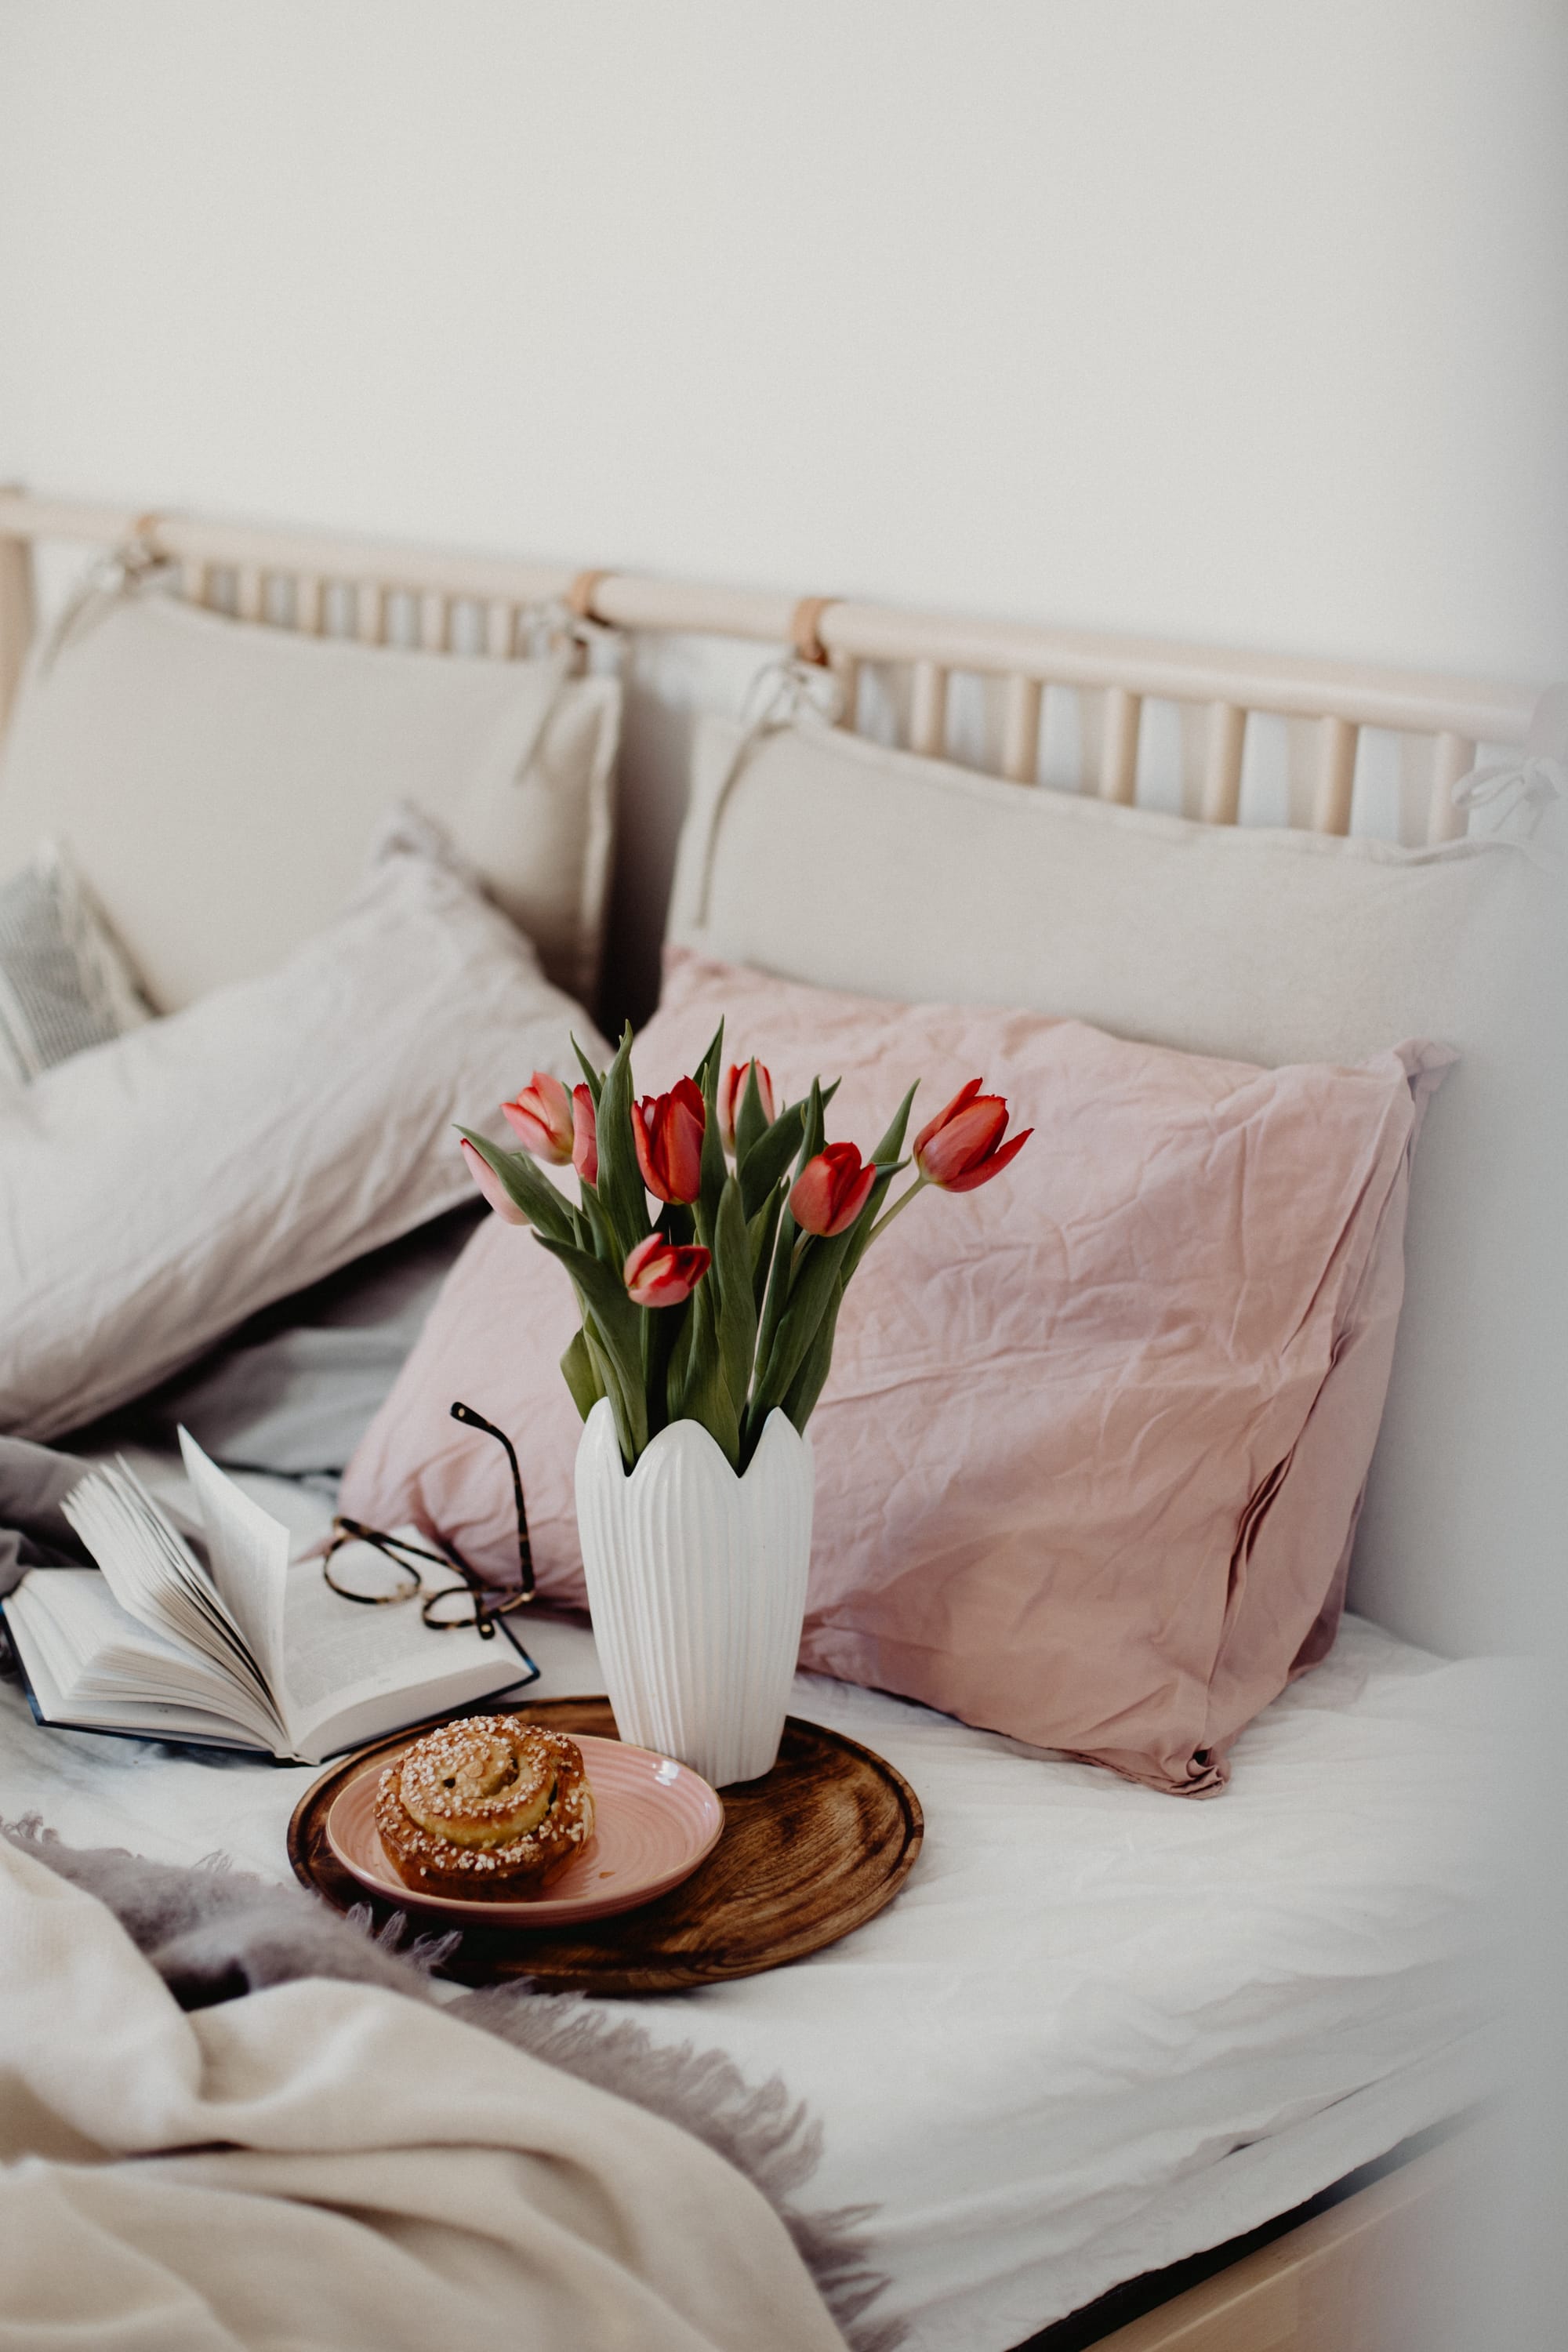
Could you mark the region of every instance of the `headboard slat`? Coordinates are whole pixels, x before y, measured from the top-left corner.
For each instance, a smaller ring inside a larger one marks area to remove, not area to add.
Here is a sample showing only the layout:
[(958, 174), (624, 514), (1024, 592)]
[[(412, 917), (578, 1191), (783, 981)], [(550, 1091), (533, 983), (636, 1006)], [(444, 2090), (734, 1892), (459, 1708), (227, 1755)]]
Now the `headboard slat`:
[(384, 641), (386, 624), (386, 599), (382, 588), (376, 582), (361, 579), (354, 583), (355, 635), (360, 643), (374, 646)]
[(933, 661), (922, 660), (916, 662), (912, 674), (910, 726), (910, 748), (919, 754), (940, 758), (946, 751), (948, 672)]
[(1247, 712), (1236, 704), (1218, 700), (1210, 703), (1201, 812), (1203, 821), (1215, 824), (1234, 824), (1238, 821), (1246, 740)]
[(1350, 831), (1359, 733), (1357, 727), (1345, 719), (1330, 714), (1321, 720), (1318, 772), (1311, 824), (1312, 830), (1323, 835), (1344, 835)]
[(1001, 773), (1006, 781), (1033, 783), (1037, 775), (1040, 730), (1044, 690), (1041, 681), (1026, 674), (1014, 673), (1008, 679), (1005, 709)]
[(451, 601), (439, 591), (426, 591), (418, 599), (418, 626), (419, 643), (424, 650), (436, 652), (447, 650), (450, 643), (452, 609)]
[(296, 630), (306, 635), (320, 635), (323, 619), (323, 584), (320, 575), (312, 572), (301, 572), (295, 576), (293, 587), (293, 620)]
[(1120, 804), (1131, 804), (1135, 799), (1142, 712), (1142, 698), (1115, 684), (1106, 689), (1098, 788), (1101, 798)]
[(1453, 806), (1453, 787), (1475, 763), (1476, 744), (1453, 731), (1440, 730), (1435, 740), (1432, 780), (1427, 817), (1427, 842), (1434, 845), (1462, 837), (1467, 828), (1467, 812)]
[(491, 658), (506, 659), (510, 657), (515, 647), (518, 618), (516, 608), (505, 599), (489, 599), (484, 605), (484, 639), (486, 654)]

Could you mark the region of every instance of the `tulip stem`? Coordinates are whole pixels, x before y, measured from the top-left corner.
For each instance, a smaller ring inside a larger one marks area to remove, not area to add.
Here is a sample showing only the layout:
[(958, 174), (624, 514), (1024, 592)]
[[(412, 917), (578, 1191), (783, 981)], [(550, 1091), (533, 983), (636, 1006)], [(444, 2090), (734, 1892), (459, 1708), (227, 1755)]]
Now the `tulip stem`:
[(891, 1204), (872, 1226), (867, 1237), (867, 1247), (880, 1234), (900, 1213), (922, 1190), (926, 1188), (929, 1181), (925, 1176), (918, 1174), (910, 1187)]

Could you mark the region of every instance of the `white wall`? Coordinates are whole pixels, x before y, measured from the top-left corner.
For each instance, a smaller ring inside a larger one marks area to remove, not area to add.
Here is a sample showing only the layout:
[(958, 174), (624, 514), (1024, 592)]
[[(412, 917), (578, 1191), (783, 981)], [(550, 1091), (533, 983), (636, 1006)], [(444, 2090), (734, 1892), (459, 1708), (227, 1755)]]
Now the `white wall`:
[[(1568, 348), (1562, 286), (1568, 208), (1568, 10), (1542, 0), (0, 0), (0, 479), (694, 574), (1266, 646), (1540, 676), (1568, 669)], [(680, 649), (645, 665), (627, 768), (633, 846), (664, 864), (679, 797), (679, 704), (713, 677)]]

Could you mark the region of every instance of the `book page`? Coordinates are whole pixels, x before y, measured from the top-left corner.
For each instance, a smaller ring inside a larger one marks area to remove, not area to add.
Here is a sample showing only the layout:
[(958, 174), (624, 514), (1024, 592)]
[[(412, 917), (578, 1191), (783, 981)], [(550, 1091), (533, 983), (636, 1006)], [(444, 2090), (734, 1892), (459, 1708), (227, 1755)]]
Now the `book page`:
[(184, 1733), (271, 1750), (279, 1734), (269, 1708), (251, 1704), (226, 1672), (129, 1614), (114, 1600), (100, 1571), (58, 1569), (30, 1573), (6, 1601), (6, 1620), (45, 1717), (177, 1738)]
[(182, 1425), (178, 1433), (182, 1454), (205, 1526), (213, 1582), (252, 1651), (285, 1725), (290, 1717), (286, 1690), (284, 1625), (290, 1543), (289, 1531), (224, 1475)]
[[(286, 1696), (291, 1736), (312, 1760), (338, 1718), (384, 1713), (387, 1727), (509, 1686), (527, 1676), (529, 1669), (510, 1640), (499, 1631), (487, 1642), (473, 1629), (434, 1631), (423, 1622), (418, 1601), (369, 1607), (345, 1599), (327, 1585), (319, 1559), (299, 1563), (288, 1572)], [(462, 1582), (456, 1572), (421, 1560), (426, 1592)], [(352, 1580), (353, 1546), (343, 1547), (343, 1581)], [(400, 1531), (417, 1543), (426, 1540), (411, 1528)]]
[(90, 1473), (63, 1499), (62, 1512), (82, 1538), (116, 1603), (142, 1625), (216, 1665), (274, 1722), (278, 1739), (286, 1736), (264, 1676), (243, 1634), (204, 1568), (123, 1463)]

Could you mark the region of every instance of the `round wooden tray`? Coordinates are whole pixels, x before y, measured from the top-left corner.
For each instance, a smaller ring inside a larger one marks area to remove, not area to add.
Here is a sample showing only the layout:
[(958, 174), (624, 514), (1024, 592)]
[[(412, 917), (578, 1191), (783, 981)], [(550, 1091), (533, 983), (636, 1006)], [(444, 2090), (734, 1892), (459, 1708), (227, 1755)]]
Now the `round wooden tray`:
[[(720, 1843), (688, 1881), (648, 1905), (570, 1930), (464, 1927), (462, 1946), (441, 1972), (471, 1985), (525, 1977), (552, 1987), (624, 1995), (671, 1990), (742, 1977), (787, 1964), (831, 1944), (878, 1914), (899, 1890), (920, 1852), (924, 1822), (918, 1799), (904, 1779), (874, 1753), (833, 1730), (788, 1717), (778, 1763), (763, 1780), (721, 1791), (726, 1819)], [(416, 1895), (397, 1906), (373, 1897), (336, 1860), (323, 1835), (326, 1812), (344, 1778), (369, 1756), (394, 1749), (413, 1736), (407, 1730), (339, 1762), (306, 1792), (289, 1824), (288, 1851), (296, 1875), (341, 1911), (367, 1904), (379, 1926), (398, 1908), (421, 1915)], [(538, 1700), (505, 1709), (563, 1732), (617, 1737), (607, 1698)]]

